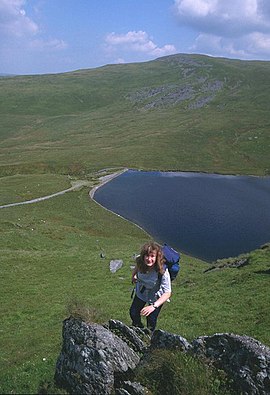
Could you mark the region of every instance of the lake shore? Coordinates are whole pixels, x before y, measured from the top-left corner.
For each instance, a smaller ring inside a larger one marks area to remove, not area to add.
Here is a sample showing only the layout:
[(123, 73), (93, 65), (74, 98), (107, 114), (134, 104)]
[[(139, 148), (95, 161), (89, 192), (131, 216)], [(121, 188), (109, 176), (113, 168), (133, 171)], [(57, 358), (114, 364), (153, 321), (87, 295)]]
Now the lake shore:
[(98, 188), (99, 188), (104, 185), (108, 182), (117, 177), (130, 169), (127, 168), (125, 168), (121, 170), (114, 173), (99, 177), (99, 179), (100, 183), (91, 189), (89, 193), (90, 198), (93, 199), (94, 197), (94, 195)]

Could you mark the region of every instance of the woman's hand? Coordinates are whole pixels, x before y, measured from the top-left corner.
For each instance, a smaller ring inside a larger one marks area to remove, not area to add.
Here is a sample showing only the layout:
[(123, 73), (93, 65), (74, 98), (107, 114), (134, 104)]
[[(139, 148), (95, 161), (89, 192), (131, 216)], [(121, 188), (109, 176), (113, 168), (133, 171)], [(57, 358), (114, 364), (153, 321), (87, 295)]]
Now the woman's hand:
[(170, 298), (171, 294), (171, 292), (165, 292), (155, 303), (155, 307), (152, 305), (146, 306), (141, 310), (140, 315), (145, 316), (149, 316), (155, 309), (159, 307), (166, 301)]
[(140, 314), (143, 316), (149, 316), (155, 309), (156, 308), (152, 305), (148, 305), (150, 306), (146, 306), (141, 310)]
[(137, 281), (137, 273), (136, 272), (132, 274), (132, 282), (134, 285)]

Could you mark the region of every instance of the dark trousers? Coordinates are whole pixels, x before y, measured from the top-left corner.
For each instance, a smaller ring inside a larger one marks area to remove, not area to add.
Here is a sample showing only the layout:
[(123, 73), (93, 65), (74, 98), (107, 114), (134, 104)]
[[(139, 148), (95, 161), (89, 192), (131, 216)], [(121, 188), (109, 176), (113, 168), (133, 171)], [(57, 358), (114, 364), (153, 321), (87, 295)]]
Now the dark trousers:
[[(130, 308), (130, 316), (132, 320), (132, 325), (138, 327), (142, 328), (144, 327), (141, 320), (141, 316), (140, 313), (142, 309), (145, 305), (146, 303), (135, 295), (132, 304)], [(146, 317), (147, 323), (147, 328), (148, 328), (152, 331), (154, 331), (156, 326), (158, 316), (160, 312), (162, 306), (159, 306), (158, 308), (153, 311), (150, 315)]]

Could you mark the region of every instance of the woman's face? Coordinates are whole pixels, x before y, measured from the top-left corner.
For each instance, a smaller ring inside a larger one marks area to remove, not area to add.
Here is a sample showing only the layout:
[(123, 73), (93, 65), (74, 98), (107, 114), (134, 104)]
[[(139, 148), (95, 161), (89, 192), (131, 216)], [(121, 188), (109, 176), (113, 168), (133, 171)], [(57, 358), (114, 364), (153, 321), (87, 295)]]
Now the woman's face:
[(146, 266), (150, 268), (154, 266), (156, 262), (157, 252), (155, 251), (153, 251), (148, 254), (144, 256), (144, 262)]

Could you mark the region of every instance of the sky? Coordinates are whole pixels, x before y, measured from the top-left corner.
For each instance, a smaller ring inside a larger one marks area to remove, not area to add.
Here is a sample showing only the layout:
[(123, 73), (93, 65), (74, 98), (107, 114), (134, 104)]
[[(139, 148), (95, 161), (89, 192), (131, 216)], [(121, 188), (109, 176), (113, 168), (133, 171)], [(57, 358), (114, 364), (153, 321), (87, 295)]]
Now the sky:
[(108, 64), (142, 62), (177, 53), (196, 53), (212, 56), (250, 60), (270, 60), (270, 0), (0, 0), (0, 74), (33, 74), (56, 73), (99, 67)]

